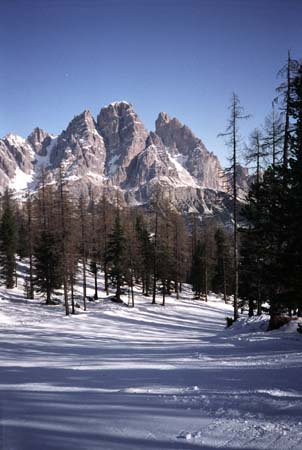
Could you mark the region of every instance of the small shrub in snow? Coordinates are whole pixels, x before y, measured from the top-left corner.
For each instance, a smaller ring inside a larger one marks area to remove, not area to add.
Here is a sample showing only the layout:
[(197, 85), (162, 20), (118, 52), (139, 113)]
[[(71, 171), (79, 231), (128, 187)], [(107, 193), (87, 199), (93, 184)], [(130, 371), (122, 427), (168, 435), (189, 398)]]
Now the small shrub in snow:
[(230, 317), (226, 317), (225, 320), (226, 320), (226, 324), (227, 328), (233, 325), (234, 321), (234, 319)]

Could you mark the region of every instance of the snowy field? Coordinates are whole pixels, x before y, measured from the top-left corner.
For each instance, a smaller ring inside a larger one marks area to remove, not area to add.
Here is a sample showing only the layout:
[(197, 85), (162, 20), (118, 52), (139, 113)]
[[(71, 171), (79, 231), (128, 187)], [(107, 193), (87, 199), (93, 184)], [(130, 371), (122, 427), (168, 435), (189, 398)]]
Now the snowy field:
[(0, 450), (101, 450), (230, 449), (302, 449), (302, 336), (295, 331), (296, 325), (268, 333), (264, 331), (267, 323), (265, 318), (255, 319), (248, 323), (242, 317), (233, 330), (225, 328), (225, 317), (232, 314), (231, 307), (212, 295), (208, 303), (192, 300), (188, 286), (178, 301), (174, 297), (168, 297), (166, 307), (150, 304), (152, 300), (137, 295), (135, 309), (111, 303), (103, 298), (95, 303), (89, 303), (87, 312), (80, 310), (77, 315), (65, 318), (63, 306), (46, 306), (41, 304), (41, 300), (25, 301), (21, 287), (7, 292), (0, 287)]

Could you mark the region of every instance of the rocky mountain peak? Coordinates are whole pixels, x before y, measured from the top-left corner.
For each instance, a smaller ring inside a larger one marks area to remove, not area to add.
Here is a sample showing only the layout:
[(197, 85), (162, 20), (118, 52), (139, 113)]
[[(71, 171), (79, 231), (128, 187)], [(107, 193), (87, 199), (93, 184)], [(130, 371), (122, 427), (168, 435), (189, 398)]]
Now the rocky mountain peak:
[(123, 101), (121, 102), (115, 102), (101, 109), (97, 119), (97, 123), (98, 129), (104, 139), (106, 150), (106, 172), (108, 176), (113, 177), (113, 182), (123, 182), (126, 176), (126, 169), (134, 157), (144, 149), (148, 133), (142, 122), (134, 110), (132, 104)]
[(44, 153), (46, 147), (49, 143), (51, 139), (51, 137), (49, 133), (38, 127), (37, 126), (27, 138), (26, 141), (31, 145), (35, 152), (35, 153), (40, 154), (40, 155)]
[(9, 186), (13, 188), (15, 185), (16, 174), (20, 174), (21, 178), (25, 178), (31, 174), (33, 167), (32, 163), (34, 155), (32, 147), (28, 144), (26, 140), (16, 134), (10, 133), (0, 140), (0, 191)]
[(99, 175), (104, 175), (105, 148), (103, 139), (96, 127), (96, 123), (90, 111), (86, 110), (74, 117), (65, 131), (63, 131), (51, 147), (51, 152), (49, 156), (50, 162), (55, 169), (63, 163), (66, 172), (71, 176), (81, 176), (88, 171), (96, 173)]
[(175, 118), (171, 118), (165, 113), (160, 113), (155, 123), (156, 127), (155, 131), (161, 138), (164, 144), (168, 147), (176, 147), (180, 153), (187, 154), (191, 151), (198, 146), (205, 147), (201, 140), (194, 135), (190, 128), (182, 124), (179, 120)]
[(223, 181), (221, 177), (222, 169), (216, 156), (209, 152), (201, 140), (195, 136), (191, 129), (187, 126), (182, 124), (178, 119), (169, 117), (166, 113), (160, 113), (156, 122), (156, 133), (161, 139), (164, 145), (172, 156), (177, 158), (182, 161), (182, 165), (194, 178), (197, 183), (201, 186), (205, 186), (212, 189), (221, 190), (225, 189)]
[[(131, 205), (148, 205), (155, 185), (160, 185), (164, 192), (168, 194), (174, 206), (183, 211), (193, 211), (208, 214), (226, 214), (228, 196), (224, 184), (223, 171), (216, 156), (208, 150), (200, 139), (196, 137), (189, 127), (164, 112), (158, 114), (155, 131), (148, 132), (130, 103), (123, 101), (112, 103), (101, 109), (96, 121), (87, 109), (73, 118), (64, 131), (57, 138), (36, 127), (26, 140), (12, 133), (0, 140), (0, 191), (9, 186), (19, 189), (35, 189), (38, 184), (41, 167), (47, 168), (47, 182), (55, 182), (59, 166), (64, 167), (64, 176), (69, 190), (74, 198), (81, 193), (87, 197), (93, 195), (95, 199), (105, 191), (112, 199), (117, 189), (122, 192), (126, 201)], [(240, 193), (245, 193), (248, 186), (248, 175), (245, 169), (238, 168), (238, 173)], [(225, 200), (226, 204), (222, 212), (221, 202)]]
[(12, 147), (18, 148), (18, 147), (26, 145), (26, 140), (23, 138), (14, 133), (8, 133), (3, 139), (6, 144)]
[(146, 147), (153, 146), (151, 145), (156, 146), (158, 147), (163, 145), (161, 138), (154, 132), (151, 131), (148, 136), (146, 142)]
[(165, 112), (160, 112), (157, 119), (156, 120), (155, 124), (156, 126), (156, 130), (165, 125), (171, 121), (171, 119), (167, 113)]
[(70, 135), (72, 134), (74, 135), (78, 135), (83, 133), (88, 130), (92, 130), (92, 131), (96, 129), (96, 123), (90, 111), (89, 110), (85, 110), (80, 114), (74, 117), (69, 124), (66, 130), (66, 134)]

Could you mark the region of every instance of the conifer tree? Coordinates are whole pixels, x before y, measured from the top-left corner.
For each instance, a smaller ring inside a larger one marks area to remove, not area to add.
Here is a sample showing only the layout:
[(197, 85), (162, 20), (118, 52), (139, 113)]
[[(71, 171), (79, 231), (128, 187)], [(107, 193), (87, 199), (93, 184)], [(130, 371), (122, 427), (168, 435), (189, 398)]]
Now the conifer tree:
[(83, 295), (83, 299), (84, 309), (86, 312), (87, 283), (87, 268), (86, 270), (87, 262), (87, 252), (88, 254), (87, 245), (87, 226), (86, 213), (87, 215), (86, 207), (83, 195), (80, 195), (78, 206), (78, 214), (80, 227), (79, 250), (79, 254), (81, 259), (82, 265), (82, 277)]
[(239, 134), (239, 124), (240, 120), (249, 118), (248, 114), (244, 116), (243, 109), (240, 104), (239, 98), (234, 92), (231, 99), (231, 103), (229, 108), (230, 112), (230, 117), (225, 132), (218, 135), (227, 139), (227, 145), (231, 148), (230, 166), (227, 171), (228, 181), (231, 186), (231, 190), (233, 199), (233, 249), (234, 271), (234, 320), (238, 320), (238, 300), (239, 278), (239, 266), (238, 243), (238, 231), (237, 227), (238, 221), (238, 194), (237, 183), (238, 157), (240, 137)]
[(125, 263), (125, 239), (124, 230), (121, 221), (119, 208), (117, 208), (115, 218), (113, 229), (111, 234), (109, 238), (107, 253), (107, 263), (109, 267), (109, 276), (111, 280), (112, 284), (115, 288), (116, 292), (115, 296), (117, 301), (120, 302), (121, 300), (121, 289), (124, 283), (126, 270)]
[(58, 234), (58, 229), (55, 225), (57, 220), (56, 214), (54, 214), (55, 207), (53, 190), (50, 186), (46, 186), (46, 180), (45, 171), (42, 170), (41, 177), (41, 186), (38, 192), (38, 197), (36, 203), (36, 210), (37, 228), (33, 250), (34, 270), (35, 283), (38, 292), (46, 295), (46, 304), (51, 304), (51, 297), (55, 290), (60, 288), (62, 284), (62, 256), (59, 247), (60, 238)]
[(28, 256), (29, 260), (28, 277), (28, 283), (29, 285), (28, 294), (27, 298), (32, 299), (34, 299), (34, 285), (33, 262), (33, 248), (34, 244), (33, 227), (32, 204), (32, 200), (29, 193), (28, 192), (26, 204), (27, 224), (27, 234), (26, 232), (28, 247)]
[(137, 238), (137, 271), (141, 278), (142, 282), (142, 287), (143, 295), (149, 296), (151, 288), (152, 262), (152, 245), (149, 231), (146, 224), (142, 214), (138, 214), (136, 218), (135, 226)]
[(100, 253), (100, 244), (101, 236), (98, 229), (97, 224), (97, 210), (94, 198), (91, 199), (90, 214), (91, 218), (90, 235), (90, 250), (89, 254), (90, 258), (90, 270), (94, 277), (94, 299), (98, 299), (98, 272), (99, 268), (98, 268)]
[(282, 152), (283, 132), (283, 128), (284, 128), (281, 115), (276, 111), (275, 103), (273, 101), (272, 106), (272, 110), (270, 114), (266, 117), (264, 127), (264, 143), (265, 151), (267, 156), (267, 160), (271, 162), (273, 169), (275, 169), (279, 163)]
[(16, 261), (15, 257), (17, 245), (15, 214), (13, 203), (10, 192), (7, 188), (2, 199), (2, 215), (0, 223), (0, 276), (7, 289), (12, 289), (15, 285), (15, 277)]
[(99, 225), (98, 223), (99, 235), (102, 242), (99, 242), (100, 252), (100, 259), (101, 267), (104, 272), (104, 288), (107, 295), (109, 295), (109, 275), (108, 258), (107, 258), (110, 235), (112, 229), (113, 223), (113, 207), (108, 201), (104, 193), (103, 193), (100, 201), (98, 207)]
[(251, 167), (255, 174), (255, 183), (259, 184), (261, 177), (262, 172), (263, 174), (265, 163), (265, 159), (268, 155), (266, 147), (264, 143), (264, 139), (261, 131), (256, 128), (250, 135), (249, 140), (249, 144), (245, 148), (245, 159), (247, 164)]
[(286, 173), (286, 196), (282, 199), (284, 200), (283, 209), (284, 228), (286, 229), (286, 246), (283, 247), (282, 258), (283, 256), (282, 264), (284, 267), (287, 298), (289, 298), (289, 307), (294, 309), (298, 308), (301, 315), (302, 309), (302, 302), (301, 298), (302, 286), (302, 239), (301, 234), (302, 212), (302, 60), (297, 71), (296, 75), (293, 80), (293, 89), (290, 107), (290, 112), (292, 127), (290, 150), (289, 167)]
[(58, 194), (59, 216), (59, 227), (60, 249), (62, 257), (62, 271), (63, 285), (64, 297), (65, 313), (68, 317), (70, 310), (69, 312), (68, 291), (68, 248), (67, 241), (68, 237), (67, 226), (67, 207), (66, 194), (64, 190), (64, 184), (65, 186), (64, 177), (64, 170), (61, 164), (59, 171), (59, 190)]
[(157, 240), (157, 275), (161, 282), (162, 290), (162, 305), (165, 306), (166, 295), (170, 293), (170, 287), (171, 281), (173, 277), (173, 271), (175, 263), (173, 256), (172, 228), (172, 225), (169, 220), (169, 214), (165, 217), (161, 217), (158, 229)]
[(192, 285), (192, 289), (197, 299), (200, 299), (201, 295), (204, 290), (205, 281), (204, 277), (205, 273), (204, 268), (204, 262), (205, 248), (203, 243), (198, 238), (193, 254), (192, 265), (190, 279)]
[(291, 110), (293, 90), (293, 80), (297, 72), (298, 62), (291, 57), (290, 51), (288, 51), (287, 61), (277, 74), (285, 80), (278, 86), (277, 91), (278, 95), (274, 101), (279, 102), (283, 117), (283, 150), (282, 148), (283, 156), (282, 161), (284, 169), (287, 169), (288, 165), (290, 148), (291, 142)]
[(218, 294), (222, 292), (225, 303), (227, 302), (227, 297), (232, 291), (232, 281), (230, 275), (233, 271), (231, 264), (231, 251), (230, 240), (225, 230), (220, 226), (216, 230), (214, 235), (215, 247), (214, 268), (212, 282), (213, 291)]

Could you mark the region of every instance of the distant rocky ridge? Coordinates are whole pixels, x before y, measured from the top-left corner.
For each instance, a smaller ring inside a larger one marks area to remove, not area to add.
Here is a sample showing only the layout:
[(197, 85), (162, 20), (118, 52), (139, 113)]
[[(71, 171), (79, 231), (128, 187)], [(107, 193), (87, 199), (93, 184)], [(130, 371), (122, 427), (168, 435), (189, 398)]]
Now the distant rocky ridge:
[[(115, 102), (101, 109), (96, 121), (88, 110), (74, 118), (60, 135), (56, 137), (37, 127), (26, 139), (10, 134), (0, 140), (0, 192), (8, 186), (19, 192), (37, 189), (41, 167), (45, 169), (48, 182), (55, 182), (59, 167), (62, 167), (66, 183), (72, 195), (78, 196), (82, 193), (87, 196), (92, 195), (97, 199), (104, 192), (113, 197), (118, 189), (129, 205), (143, 205), (148, 206), (154, 187), (158, 185), (176, 208), (183, 211), (211, 215), (216, 214), (227, 218), (229, 199), (224, 173), (218, 159), (213, 153), (208, 151), (202, 141), (194, 135), (190, 129), (175, 118), (171, 118), (165, 113), (160, 113), (156, 121), (155, 131), (148, 132), (134, 110), (132, 105), (126, 102)], [(248, 184), (248, 174), (242, 168), (240, 181), (243, 191)]]

